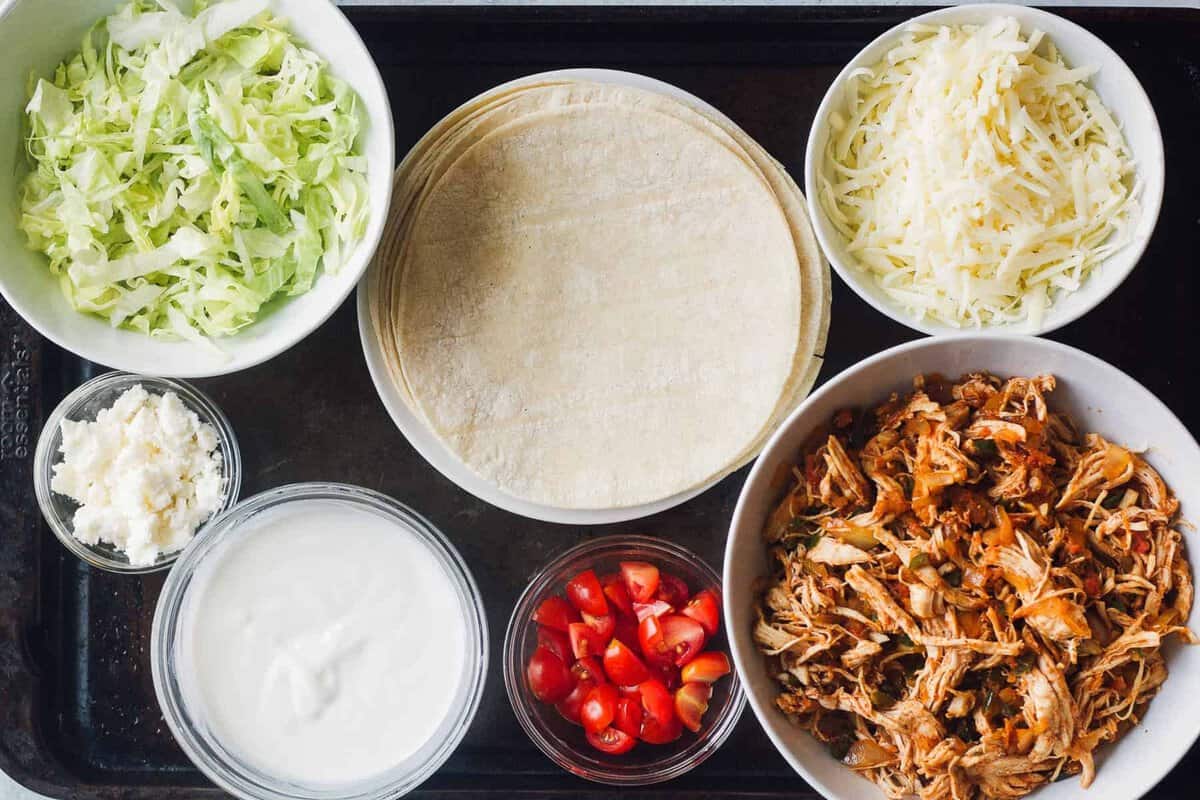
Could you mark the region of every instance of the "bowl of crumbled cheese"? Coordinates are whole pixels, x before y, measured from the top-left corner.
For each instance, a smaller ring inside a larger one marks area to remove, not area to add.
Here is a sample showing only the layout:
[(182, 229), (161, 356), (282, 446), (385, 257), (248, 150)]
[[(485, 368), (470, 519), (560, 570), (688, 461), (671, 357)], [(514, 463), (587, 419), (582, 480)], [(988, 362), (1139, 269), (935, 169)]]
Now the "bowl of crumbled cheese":
[(35, 491), (42, 514), (63, 545), (91, 565), (114, 572), (141, 573), (166, 569), (202, 526), (237, 502), (241, 478), (241, 460), (236, 438), (226, 417), (210, 399), (185, 382), (113, 371), (86, 382), (68, 395), (49, 416), (41, 433), (35, 456)]

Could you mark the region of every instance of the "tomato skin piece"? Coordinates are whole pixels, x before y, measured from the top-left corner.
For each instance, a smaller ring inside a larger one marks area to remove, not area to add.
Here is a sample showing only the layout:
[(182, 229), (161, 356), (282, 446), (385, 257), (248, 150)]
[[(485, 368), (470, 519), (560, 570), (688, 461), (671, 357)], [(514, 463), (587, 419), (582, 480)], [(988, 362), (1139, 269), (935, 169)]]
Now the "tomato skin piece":
[(681, 667), (685, 665), (701, 652), (706, 639), (703, 627), (692, 618), (681, 615), (669, 615), (661, 619), (664, 639), (672, 655), (673, 664)]
[(562, 631), (539, 624), (537, 631), (537, 645), (547, 647), (565, 663), (573, 662), (573, 655), (569, 637)]
[(618, 615), (633, 616), (632, 600), (622, 577), (619, 573), (611, 573), (600, 577), (600, 581), (611, 610), (615, 609)]
[(566, 589), (567, 597), (571, 604), (580, 611), (596, 616), (607, 615), (608, 607), (603, 590), (598, 579), (593, 570), (587, 569), (575, 576), (567, 582)]
[(569, 625), (574, 622), (580, 622), (581, 618), (577, 610), (563, 598), (557, 595), (552, 595), (541, 602), (532, 615), (532, 619), (539, 624), (567, 633)]
[(617, 688), (610, 684), (598, 684), (591, 689), (586, 696), (580, 709), (580, 715), (581, 723), (586, 731), (593, 733), (600, 733), (612, 723), (615, 717), (617, 703), (619, 696)]
[(650, 672), (634, 651), (618, 640), (613, 639), (605, 651), (603, 661), (604, 668), (610, 681), (619, 685), (641, 684), (651, 677)]
[(555, 703), (567, 697), (575, 683), (570, 672), (562, 660), (547, 647), (542, 646), (535, 649), (527, 666), (526, 675), (530, 690), (538, 700), (547, 703)]
[(599, 733), (585, 732), (588, 743), (597, 750), (612, 755), (618, 755), (631, 751), (638, 741), (633, 737), (620, 730), (613, 727), (609, 727)]
[(646, 562), (620, 562), (621, 573), (631, 600), (636, 603), (646, 603), (652, 600), (657, 590), (660, 578), (658, 567)]
[(707, 711), (712, 692), (711, 686), (703, 683), (684, 683), (675, 693), (674, 697), (675, 711), (677, 717), (683, 725), (693, 732), (699, 732), (703, 716)]
[(690, 593), (686, 582), (674, 575), (667, 573), (660, 573), (660, 580), (658, 588), (655, 594), (656, 599), (663, 601), (675, 609), (681, 609), (686, 605)]
[(666, 603), (660, 600), (655, 600), (649, 603), (634, 603), (633, 608), (639, 624), (644, 621), (647, 617), (654, 616), (664, 616), (673, 613), (674, 609)]
[(699, 683), (710, 684), (731, 672), (731, 668), (729, 660), (725, 653), (720, 651), (707, 651), (699, 654), (681, 669), (681, 679), (683, 683)]
[(706, 589), (693, 596), (681, 610), (681, 613), (697, 621), (704, 629), (706, 636), (711, 637), (715, 635), (720, 625), (721, 605), (719, 595), (712, 590)]
[(613, 722), (613, 726), (632, 737), (640, 736), (644, 713), (640, 703), (640, 697), (630, 697), (622, 694), (617, 701)]
[(570, 624), (568, 633), (573, 655), (577, 660), (589, 657), (600, 657), (604, 651), (604, 640), (599, 638), (595, 630), (584, 621)]
[(596, 616), (585, 612), (581, 612), (583, 622), (593, 630), (597, 638), (602, 642), (607, 642), (612, 638), (616, 624), (616, 617), (612, 614), (607, 614)]

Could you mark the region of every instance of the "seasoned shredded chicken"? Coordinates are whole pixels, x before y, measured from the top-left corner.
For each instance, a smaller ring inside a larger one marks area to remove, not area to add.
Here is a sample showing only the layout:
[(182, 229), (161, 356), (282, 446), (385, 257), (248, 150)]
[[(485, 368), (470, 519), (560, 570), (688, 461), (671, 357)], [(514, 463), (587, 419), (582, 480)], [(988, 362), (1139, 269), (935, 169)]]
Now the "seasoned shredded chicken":
[(754, 637), (781, 685), (778, 707), (891, 797), (948, 800), (1021, 797), (1048, 781), (1078, 773), (1085, 788), (1095, 776), (1094, 750), (1132, 728), (1167, 675), (1160, 646), (1172, 635), (1189, 644), (1198, 640), (1186, 626), (1193, 598), (1192, 577), (1177, 524), (1178, 502), (1155, 470), (1140, 456), (1093, 433), (1080, 437), (1068, 418), (1050, 411), (1045, 397), (1056, 386), (1053, 376), (1001, 380), (989, 374), (971, 374), (952, 385), (935, 376), (917, 379), (911, 395), (891, 398), (872, 412), (839, 411), (828, 429), (813, 438), (764, 532), (778, 570), (764, 586)]

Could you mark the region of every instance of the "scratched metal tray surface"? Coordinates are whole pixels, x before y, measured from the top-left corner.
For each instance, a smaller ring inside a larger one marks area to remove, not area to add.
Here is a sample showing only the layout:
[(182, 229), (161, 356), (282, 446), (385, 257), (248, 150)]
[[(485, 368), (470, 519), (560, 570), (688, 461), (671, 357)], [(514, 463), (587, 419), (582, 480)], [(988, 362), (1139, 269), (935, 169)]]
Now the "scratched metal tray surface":
[[(164, 576), (118, 576), (90, 569), (61, 547), (41, 521), (33, 496), (30, 462), (41, 422), (61, 397), (100, 369), (45, 342), (0, 301), (0, 768), (35, 791), (56, 797), (138, 800), (214, 797), (219, 794), (187, 761), (168, 733), (155, 702), (147, 649), (153, 610)], [(391, 94), (400, 153), (456, 104), (493, 85), (530, 72), (576, 65), (632, 69), (677, 84), (723, 109), (800, 178), (806, 133), (821, 96), (838, 69), (869, 39), (917, 10), (889, 8), (355, 8), (348, 11), (375, 56)], [(585, 538), (617, 532), (644, 532), (682, 542), (717, 566), (744, 470), (681, 507), (638, 522), (587, 529), (532, 522), (490, 507), (449, 483), (419, 457), (391, 423), (372, 387), (361, 353), (352, 301), (307, 340), (269, 363), (233, 376), (197, 382), (225, 409), (239, 436), (245, 463), (244, 496), (291, 481), (341, 480), (383, 491), (420, 509), (453, 540), (470, 565), (486, 599), (492, 654), (498, 654), (509, 611), (532, 572), (557, 552)], [(1200, 11), (1095, 9), (1064, 12), (1104, 38), (1133, 66), (1157, 107), (1168, 154), (1166, 200), (1158, 229), (1141, 265), (1111, 299), (1053, 337), (1093, 352), (1132, 374), (1160, 396), (1194, 432), (1200, 431), (1198, 379), (1200, 208), (1195, 189), (1200, 169)], [(716, 797), (817, 797), (775, 752), (749, 711), (720, 753), (686, 776), (656, 788), (608, 790), (564, 774), (533, 747), (512, 715), (494, 656), (480, 712), (457, 753), (413, 796), (428, 798), (593, 796)], [(864, 357), (916, 335), (871, 310), (839, 283), (836, 287), (824, 380)], [(1195, 749), (1150, 796), (1193, 797), (1200, 750)]]

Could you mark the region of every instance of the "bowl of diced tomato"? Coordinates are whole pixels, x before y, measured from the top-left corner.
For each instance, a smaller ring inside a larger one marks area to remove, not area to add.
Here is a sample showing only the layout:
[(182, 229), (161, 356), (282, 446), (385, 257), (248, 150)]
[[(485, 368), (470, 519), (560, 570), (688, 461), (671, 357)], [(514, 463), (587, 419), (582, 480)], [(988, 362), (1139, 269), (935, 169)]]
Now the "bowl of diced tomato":
[(568, 771), (586, 779), (614, 785), (644, 785), (671, 779), (691, 770), (718, 749), (732, 731), (745, 705), (745, 697), (731, 662), (721, 621), (720, 576), (700, 558), (674, 543), (642, 536), (615, 536), (586, 541), (555, 558), (535, 575), (514, 609), (506, 634), (504, 658), (505, 683), (515, 714), (528, 735), (549, 758)]

